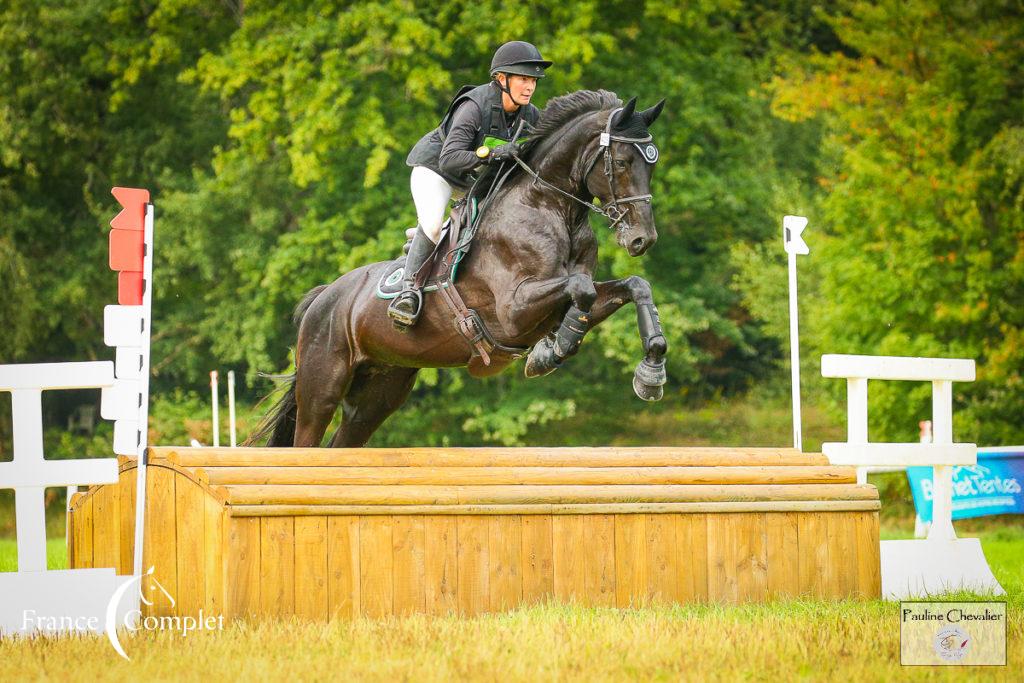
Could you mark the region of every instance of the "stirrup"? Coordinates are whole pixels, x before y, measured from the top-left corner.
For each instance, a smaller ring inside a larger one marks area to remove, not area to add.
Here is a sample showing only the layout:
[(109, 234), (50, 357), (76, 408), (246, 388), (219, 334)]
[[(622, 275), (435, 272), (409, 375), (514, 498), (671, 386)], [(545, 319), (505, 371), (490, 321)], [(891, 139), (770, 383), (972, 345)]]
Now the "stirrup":
[[(392, 321), (395, 328), (404, 333), (410, 327), (415, 325), (422, 310), (423, 300), (423, 296), (421, 290), (417, 288), (406, 288), (392, 301), (387, 310), (387, 315)], [(407, 301), (414, 298), (415, 306), (413, 313), (400, 309), (398, 305), (403, 302)]]

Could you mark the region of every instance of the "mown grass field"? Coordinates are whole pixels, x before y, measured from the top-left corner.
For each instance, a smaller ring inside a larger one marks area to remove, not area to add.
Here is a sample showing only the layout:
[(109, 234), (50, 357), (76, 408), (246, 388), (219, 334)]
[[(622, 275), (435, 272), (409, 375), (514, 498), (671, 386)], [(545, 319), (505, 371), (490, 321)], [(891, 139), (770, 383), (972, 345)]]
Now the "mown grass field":
[[(977, 668), (902, 667), (899, 663), (898, 604), (875, 601), (824, 602), (805, 600), (743, 606), (696, 605), (677, 607), (654, 606), (628, 610), (594, 609), (552, 604), (471, 619), (420, 617), (379, 621), (360, 620), (315, 624), (296, 622), (246, 622), (229, 625), (222, 631), (181, 636), (171, 632), (148, 632), (122, 639), (131, 661), (119, 658), (105, 638), (71, 638), (0, 642), (0, 658), (6, 680), (127, 680), (131, 679), (178, 680), (331, 680), (341, 676), (358, 680), (448, 681), (453, 680), (696, 680), (705, 681), (832, 680), (957, 680), (974, 679), (1018, 681), (1024, 668), (1024, 529), (1002, 523), (958, 524), (962, 536), (979, 536), (994, 572), (1008, 592), (1008, 667)], [(0, 541), (0, 570), (14, 569), (14, 541)], [(63, 566), (63, 542), (51, 540), (50, 555), (53, 566)], [(884, 537), (906, 537), (906, 523), (884, 528)]]

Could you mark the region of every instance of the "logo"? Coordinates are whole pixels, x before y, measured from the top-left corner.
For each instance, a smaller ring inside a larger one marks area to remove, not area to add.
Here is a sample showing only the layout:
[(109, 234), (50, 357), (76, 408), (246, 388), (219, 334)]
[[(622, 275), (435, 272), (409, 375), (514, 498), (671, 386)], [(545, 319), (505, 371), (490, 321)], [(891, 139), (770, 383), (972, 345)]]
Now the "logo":
[(1007, 614), (1006, 603), (1001, 601), (902, 601), (900, 605), (900, 663), (905, 666), (1006, 666)]
[(138, 584), (140, 588), (138, 597), (145, 606), (153, 607), (155, 603), (148, 599), (141, 587), (143, 579), (148, 578), (149, 591), (159, 590), (169, 603), (168, 609), (173, 609), (177, 603), (167, 589), (153, 576), (155, 567), (151, 566), (142, 576), (134, 577), (123, 584), (112, 595), (106, 610), (105, 632), (114, 650), (124, 659), (130, 660), (120, 641), (119, 628), (132, 634), (140, 630), (170, 630), (178, 632), (184, 637), (195, 631), (223, 629), (223, 616), (205, 616), (200, 608), (197, 616), (149, 616), (143, 617), (141, 609), (134, 609), (127, 612), (122, 623), (118, 623), (118, 608), (125, 595)]
[(652, 143), (648, 143), (645, 145), (636, 144), (637, 149), (640, 151), (644, 158), (648, 163), (653, 164), (657, 162), (659, 157), (659, 149)]
[(944, 660), (953, 662), (962, 660), (967, 654), (971, 644), (971, 640), (967, 632), (958, 626), (951, 626), (939, 630), (934, 637), (933, 646), (936, 654)]

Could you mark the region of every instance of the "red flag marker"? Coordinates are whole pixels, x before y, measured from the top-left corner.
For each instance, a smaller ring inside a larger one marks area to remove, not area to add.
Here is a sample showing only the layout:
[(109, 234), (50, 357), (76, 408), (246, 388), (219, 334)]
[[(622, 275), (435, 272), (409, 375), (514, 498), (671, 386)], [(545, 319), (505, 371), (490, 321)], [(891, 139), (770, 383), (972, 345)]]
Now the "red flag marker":
[(124, 209), (109, 224), (116, 229), (140, 231), (144, 230), (145, 206), (150, 200), (149, 190), (135, 188), (115, 187), (111, 192)]

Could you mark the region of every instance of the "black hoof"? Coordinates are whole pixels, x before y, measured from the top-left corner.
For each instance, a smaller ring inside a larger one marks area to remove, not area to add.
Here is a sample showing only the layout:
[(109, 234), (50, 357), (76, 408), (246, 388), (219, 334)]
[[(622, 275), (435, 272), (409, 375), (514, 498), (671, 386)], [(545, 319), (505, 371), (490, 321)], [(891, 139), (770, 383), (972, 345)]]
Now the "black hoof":
[(533, 347), (527, 359), (524, 370), (525, 375), (528, 379), (547, 375), (556, 370), (560, 364), (554, 352), (554, 346), (550, 337), (545, 337)]
[(661, 400), (663, 396), (663, 386), (667, 380), (664, 361), (652, 363), (644, 359), (636, 368), (634, 373), (633, 384), (634, 391), (640, 399), (651, 402)]

